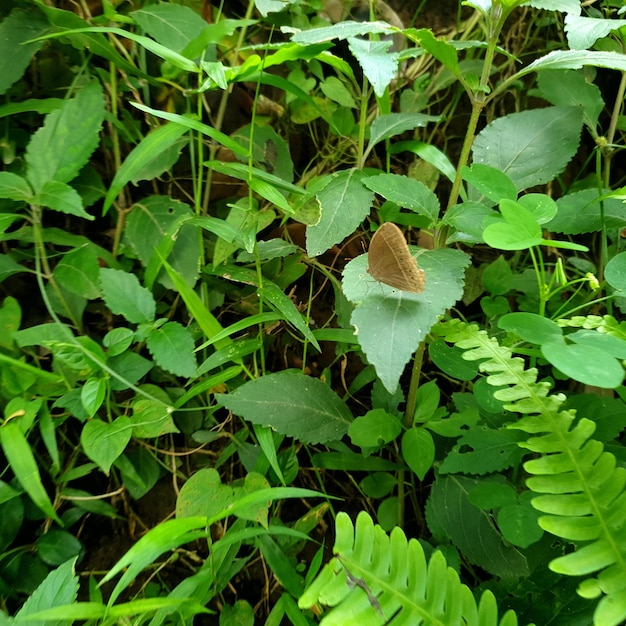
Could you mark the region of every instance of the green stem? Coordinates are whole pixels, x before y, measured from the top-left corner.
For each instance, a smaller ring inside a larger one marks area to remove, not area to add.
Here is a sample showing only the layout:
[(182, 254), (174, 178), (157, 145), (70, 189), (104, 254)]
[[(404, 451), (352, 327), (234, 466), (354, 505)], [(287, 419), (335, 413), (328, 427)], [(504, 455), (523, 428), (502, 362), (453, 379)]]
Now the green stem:
[(41, 207), (37, 205), (31, 205), (33, 233), (37, 257), (40, 261), (40, 266), (37, 273), (41, 272), (48, 282), (62, 306), (65, 312), (66, 317), (71, 320), (72, 324), (80, 331), (82, 327), (80, 320), (76, 319), (71, 308), (67, 302), (64, 295), (55, 278), (52, 271), (47, 258), (43, 236), (42, 216)]
[(403, 420), (403, 426), (410, 429), (413, 425), (413, 420), (416, 408), (416, 398), (420, 380), (425, 350), (425, 343), (423, 340), (419, 345), (413, 359), (413, 366), (405, 412)]
[[(220, 132), (223, 125), (228, 103), (234, 84), (232, 83), (223, 91), (218, 110), (214, 123), (214, 128)], [(202, 206), (202, 215), (208, 214), (208, 207), (212, 182), (212, 176), (213, 172), (212, 168), (208, 168)], [(246, 39), (248, 27), (244, 25), (240, 31), (239, 37), (233, 52), (234, 58), (238, 59), (240, 51), (243, 46)], [(250, 0), (244, 18), (244, 23), (251, 20), (255, 5), (254, 0)], [(214, 161), (219, 148), (218, 144), (212, 142), (209, 149), (209, 160)]]
[[(489, 101), (487, 94), (489, 83), (489, 78), (497, 46), (497, 41), (506, 17), (505, 15), (494, 14), (489, 17), (487, 48), (478, 88), (473, 91), (467, 90), (471, 103), (471, 111), (467, 130), (457, 166), (455, 179), (452, 187), (447, 206), (448, 210), (457, 203), (462, 185), (462, 170), (469, 162), (470, 155), (481, 113)], [(448, 227), (444, 226), (435, 233), (435, 248), (444, 247), (448, 234)], [(494, 4), (494, 9), (498, 6)]]
[(362, 91), (360, 101), (361, 99), (361, 105), (359, 119), (359, 130), (357, 152), (357, 168), (361, 170), (364, 166), (366, 156), (365, 153), (365, 138), (367, 122), (368, 99), (367, 96), (369, 80), (363, 75)]

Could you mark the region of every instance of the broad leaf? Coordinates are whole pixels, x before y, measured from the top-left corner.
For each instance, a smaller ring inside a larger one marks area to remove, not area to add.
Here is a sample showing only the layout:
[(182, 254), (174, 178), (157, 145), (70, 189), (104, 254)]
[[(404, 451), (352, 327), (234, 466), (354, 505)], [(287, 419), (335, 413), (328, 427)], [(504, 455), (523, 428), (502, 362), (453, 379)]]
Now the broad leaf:
[(587, 344), (568, 344), (562, 337), (541, 345), (541, 351), (543, 356), (553, 365), (565, 375), (586, 384), (603, 388), (612, 389), (620, 386), (625, 377), (624, 368), (620, 361), (614, 357), (601, 345), (596, 346)]
[(54, 270), (54, 276), (60, 287), (87, 299), (94, 299), (101, 296), (101, 290), (98, 282), (100, 271), (98, 251), (92, 246), (86, 245), (64, 254), (59, 263)]
[(584, 72), (569, 70), (554, 70), (541, 72), (537, 75), (537, 83), (543, 97), (556, 106), (582, 106), (585, 113), (585, 123), (594, 131), (600, 114), (605, 106), (601, 92), (597, 85), (589, 82), (585, 79)]
[[(27, 11), (16, 7), (0, 24), (0, 94), (5, 94), (14, 83), (21, 78), (36, 52), (41, 48), (44, 42), (40, 41), (35, 42), (31, 41), (44, 32), (50, 26), (40, 12), (31, 6), (31, 10)], [(9, 9), (11, 5), (7, 4), (4, 9)]]
[(173, 411), (170, 398), (164, 390), (154, 385), (142, 385), (141, 389), (149, 394), (153, 398), (139, 397), (133, 402), (130, 423), (133, 428), (133, 436), (141, 438), (155, 438), (165, 434), (180, 432), (172, 419)]
[(207, 27), (207, 22), (195, 11), (188, 7), (175, 4), (161, 4), (150, 6), (146, 6), (136, 11), (131, 12), (130, 16), (141, 26), (143, 30), (161, 44), (177, 52), (181, 52), (185, 47)]
[(330, 175), (330, 182), (317, 194), (322, 210), (319, 222), (307, 228), (306, 240), (307, 244), (307, 252), (310, 257), (318, 256), (353, 233), (369, 213), (375, 194), (362, 185), (362, 181), (365, 175), (362, 171), (355, 169), (349, 169)]
[(101, 268), (100, 273), (100, 282), (105, 302), (112, 312), (124, 316), (129, 322), (138, 324), (154, 320), (156, 304), (151, 292), (140, 284), (138, 279), (135, 275), (119, 270), (107, 268)]
[(80, 90), (74, 98), (67, 100), (61, 108), (47, 115), (43, 126), (32, 136), (27, 148), (25, 158), (27, 165), (27, 178), (37, 193), (44, 189), (45, 184), (53, 180), (63, 184), (69, 182), (78, 174), (100, 142), (100, 132), (105, 112), (103, 89), (98, 82), (92, 81)]
[(343, 272), (343, 289), (347, 298), (356, 305), (350, 321), (355, 328), (359, 343), (387, 390), (394, 392), (404, 368), (411, 356), (437, 319), (461, 297), (465, 266), (469, 265), (469, 257), (459, 250), (442, 249), (433, 251), (424, 251), (417, 259), (426, 276), (426, 283), (423, 293), (415, 294), (396, 290), (377, 281), (367, 273), (367, 255), (361, 255), (348, 263)]
[(475, 479), (453, 476), (437, 478), (434, 484), (426, 506), (426, 514), (428, 525), (434, 535), (448, 537), (470, 561), (497, 576), (507, 579), (514, 579), (528, 574), (529, 568), (525, 557), (516, 549), (505, 543), (488, 512), (480, 510), (471, 503), (468, 497), (469, 492), (476, 488), (481, 482)]
[(298, 32), (292, 37), (292, 41), (304, 44), (318, 43), (335, 39), (341, 40), (351, 37), (355, 37), (370, 34), (391, 34), (397, 30), (385, 22), (358, 22), (347, 20), (334, 25)]
[(5, 198), (17, 201), (22, 201), (27, 202), (32, 198), (33, 192), (30, 186), (26, 180), (20, 176), (9, 172), (0, 172), (0, 198)]
[(156, 363), (163, 369), (175, 375), (190, 378), (196, 374), (196, 362), (194, 352), (194, 340), (190, 333), (178, 322), (167, 322), (161, 326), (150, 330), (146, 340), (146, 344)]
[(371, 176), (363, 179), (363, 184), (369, 189), (400, 206), (410, 209), (421, 215), (427, 216), (433, 224), (438, 218), (440, 206), (436, 195), (421, 182), (406, 176), (391, 174), (380, 174), (375, 176)]
[(166, 196), (153, 195), (145, 198), (133, 205), (128, 216), (124, 236), (125, 242), (132, 247), (144, 266), (148, 268), (146, 272), (146, 285), (150, 286), (155, 279), (168, 289), (174, 289), (174, 284), (161, 264), (158, 254), (167, 259), (172, 268), (192, 287), (197, 280), (200, 251), (200, 241), (197, 228), (187, 223), (194, 217), (189, 205)]
[(423, 428), (416, 428), (414, 427), (406, 431), (402, 439), (401, 446), (403, 459), (420, 480), (424, 480), (425, 475), (432, 466), (435, 456), (435, 445), (431, 434)]
[[(232, 486), (222, 484), (219, 473), (213, 468), (199, 470), (184, 484), (178, 496), (176, 504), (176, 514), (178, 518), (198, 516), (214, 517), (221, 514), (242, 498), (256, 491), (269, 488), (269, 484), (263, 476), (254, 472), (247, 473), (242, 486)], [(237, 517), (259, 523), (267, 528), (268, 518), (268, 512), (270, 500), (239, 508), (236, 512)]]
[(282, 434), (293, 437), (305, 443), (321, 443), (340, 440), (346, 433), (352, 421), (352, 417), (345, 403), (326, 385), (319, 380), (291, 371), (285, 371), (264, 376), (246, 383), (230, 394), (216, 394), (216, 398), (220, 404), (247, 420), (257, 424), (270, 427)]
[(73, 215), (91, 220), (95, 218), (88, 214), (84, 209), (81, 197), (75, 189), (68, 185), (54, 180), (46, 181), (41, 190), (31, 199), (31, 203), (36, 204), (64, 213)]
[(473, 162), (492, 166), (508, 175), (520, 191), (532, 186), (543, 184), (552, 180), (561, 173), (578, 149), (582, 124), (582, 110), (578, 107), (547, 107), (549, 108), (525, 111), (498, 118), (479, 133), (475, 140), (473, 148)]
[[(15, 624), (22, 623), (39, 624), (43, 622), (27, 622), (28, 617), (40, 611), (54, 607), (71, 604), (76, 601), (79, 588), (79, 581), (74, 569), (75, 559), (71, 559), (49, 573), (43, 581), (28, 598), (15, 616)], [(60, 621), (54, 623), (61, 625), (68, 622)]]
[(502, 471), (519, 463), (524, 452), (517, 444), (526, 438), (517, 431), (504, 429), (495, 430), (484, 426), (476, 426), (465, 433), (459, 440), (457, 444), (446, 456), (439, 469), (441, 474), (458, 473), (481, 475)]
[(601, 192), (597, 189), (584, 189), (558, 198), (557, 202), (558, 214), (545, 227), (552, 232), (557, 232), (571, 235), (600, 231), (605, 227), (609, 229), (620, 229), (626, 226), (626, 204), (617, 198), (606, 198), (601, 202), (600, 198)]
[(598, 39), (605, 37), (612, 32), (620, 29), (626, 26), (626, 20), (622, 19), (600, 19), (569, 14), (565, 18), (565, 30), (568, 42), (570, 48), (576, 50), (585, 50), (592, 47)]
[(356, 418), (350, 425), (348, 433), (353, 444), (363, 448), (378, 448), (394, 440), (402, 432), (402, 426), (399, 419), (382, 409), (375, 409), (368, 412), (364, 415)]
[(123, 452), (131, 438), (132, 430), (130, 419), (125, 416), (121, 416), (110, 424), (96, 418), (86, 422), (81, 433), (81, 444), (86, 456), (92, 460), (108, 475), (111, 465)]
[(398, 53), (392, 53), (388, 51), (393, 42), (389, 40), (376, 41), (364, 40), (357, 38), (348, 38), (348, 45), (350, 50), (360, 64), (364, 74), (373, 86), (375, 94), (379, 97), (382, 97), (392, 80), (397, 76), (398, 68)]

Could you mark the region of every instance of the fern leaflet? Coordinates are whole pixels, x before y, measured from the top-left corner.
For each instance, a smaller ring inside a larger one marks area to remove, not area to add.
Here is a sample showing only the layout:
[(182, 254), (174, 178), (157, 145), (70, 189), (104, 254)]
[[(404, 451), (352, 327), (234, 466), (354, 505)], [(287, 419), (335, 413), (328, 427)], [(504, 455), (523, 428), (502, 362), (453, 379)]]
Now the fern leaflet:
[(402, 530), (396, 526), (389, 536), (380, 526), (375, 525), (367, 513), (361, 511), (354, 526), (346, 513), (338, 513), (336, 521), (335, 557), (328, 563), (300, 598), (299, 603), (300, 608), (310, 608), (318, 604), (334, 607), (322, 619), (321, 626), (470, 626), (517, 626), (517, 617), (513, 611), (508, 611), (499, 622), (496, 601), (491, 591), (484, 591), (478, 604), (469, 588), (460, 581), (457, 573), (446, 564), (445, 557), (439, 552), (435, 552), (428, 563), (421, 545), (415, 538), (408, 540)]
[(434, 331), (466, 351), (463, 356), (468, 360), (482, 360), (478, 368), (488, 374), (487, 381), (494, 386), (507, 386), (493, 394), (506, 403), (505, 409), (524, 415), (509, 426), (532, 435), (528, 440), (518, 444), (540, 455), (524, 464), (525, 470), (532, 475), (527, 481), (527, 486), (538, 495), (533, 501), (533, 506), (546, 515), (538, 519), (541, 527), (559, 537), (576, 543), (576, 550), (552, 561), (549, 568), (564, 575), (585, 576), (599, 571), (597, 578), (588, 578), (579, 587), (579, 594), (589, 599), (602, 596), (594, 615), (594, 626), (616, 626), (626, 621), (626, 469), (616, 466), (615, 456), (604, 450), (602, 443), (592, 439), (596, 423), (586, 418), (576, 419), (575, 411), (560, 409), (566, 397), (561, 394), (549, 394), (549, 383), (537, 381), (537, 369), (524, 369), (524, 362), (475, 325), (467, 325), (455, 320), (441, 325)]

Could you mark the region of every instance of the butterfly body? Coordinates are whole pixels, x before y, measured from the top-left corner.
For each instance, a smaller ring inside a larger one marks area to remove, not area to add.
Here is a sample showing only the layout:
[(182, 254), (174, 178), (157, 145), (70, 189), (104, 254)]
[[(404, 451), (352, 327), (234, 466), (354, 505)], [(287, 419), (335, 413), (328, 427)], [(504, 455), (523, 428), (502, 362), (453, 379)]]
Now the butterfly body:
[(399, 290), (415, 293), (422, 293), (426, 282), (424, 271), (419, 268), (416, 260), (411, 254), (402, 231), (394, 224), (389, 221), (380, 226), (372, 238), (368, 253), (368, 273), (378, 281)]

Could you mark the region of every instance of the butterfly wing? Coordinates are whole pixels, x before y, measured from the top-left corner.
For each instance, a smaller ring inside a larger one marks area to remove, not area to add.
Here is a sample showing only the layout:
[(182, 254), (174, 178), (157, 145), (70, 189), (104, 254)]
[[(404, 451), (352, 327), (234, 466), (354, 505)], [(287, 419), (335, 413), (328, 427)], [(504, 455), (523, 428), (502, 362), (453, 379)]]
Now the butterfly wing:
[(394, 288), (414, 293), (422, 293), (425, 283), (425, 276), (423, 270), (419, 269), (417, 262), (410, 252), (405, 238), (401, 231), (395, 224), (388, 222), (380, 227), (373, 236), (368, 253), (369, 266), (368, 271), (375, 279)]

